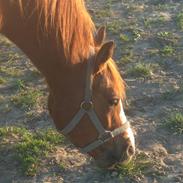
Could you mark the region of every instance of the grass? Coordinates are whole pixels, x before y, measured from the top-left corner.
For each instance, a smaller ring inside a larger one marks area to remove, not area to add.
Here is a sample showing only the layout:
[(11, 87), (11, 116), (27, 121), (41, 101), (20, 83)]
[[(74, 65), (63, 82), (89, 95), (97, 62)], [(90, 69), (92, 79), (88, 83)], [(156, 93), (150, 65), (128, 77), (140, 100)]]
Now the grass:
[(26, 129), (25, 128), (13, 127), (9, 126), (11, 127), (1, 127), (0, 130), (0, 137), (2, 141), (2, 138), (5, 138), (9, 136), (9, 137), (15, 135), (20, 134), (18, 135), (23, 135), (26, 131)]
[(109, 17), (112, 15), (111, 10), (107, 10), (104, 9), (102, 10), (95, 11), (97, 12), (95, 14), (96, 18)]
[(171, 46), (171, 45), (167, 45), (165, 46), (160, 50), (160, 54), (163, 56), (173, 56), (175, 54), (175, 50), (174, 47)]
[(22, 73), (23, 72), (17, 69), (12, 67), (0, 66), (0, 73), (4, 74), (10, 77), (16, 77), (21, 76)]
[(113, 32), (111, 33), (117, 34), (121, 31), (122, 27), (122, 22), (119, 20), (115, 20), (107, 24), (107, 27), (108, 31)]
[(157, 35), (158, 41), (164, 45), (168, 45), (166, 44), (171, 45), (176, 45), (178, 43), (179, 37), (179, 36), (171, 32), (165, 31), (161, 31), (157, 33)]
[(30, 76), (31, 74), (30, 78), (31, 76), (31, 79), (37, 79), (41, 77), (42, 77), (42, 75), (40, 71), (35, 68), (31, 69), (31, 71)]
[(0, 85), (4, 84), (8, 81), (7, 80), (1, 77), (0, 78)]
[(5, 104), (3, 111), (3, 113), (7, 113), (11, 111), (12, 109), (11, 104), (10, 106), (7, 102), (7, 104)]
[(142, 5), (130, 4), (130, 2), (127, 8), (128, 12), (132, 13), (133, 11), (133, 13), (136, 12), (143, 12), (144, 10), (144, 6)]
[(130, 37), (128, 35), (121, 33), (120, 36), (120, 40), (124, 42), (129, 42), (130, 41)]
[(176, 57), (175, 56), (175, 61), (178, 63), (183, 63), (183, 55), (182, 48), (178, 50), (177, 50), (175, 55)]
[(166, 119), (164, 125), (162, 125), (166, 127), (175, 134), (180, 135), (182, 134), (183, 136), (183, 113), (177, 112), (175, 113), (169, 114), (171, 115), (167, 118), (169, 119)]
[(164, 1), (159, 1), (159, 3), (155, 4), (155, 7), (154, 8), (158, 11), (170, 11), (171, 6), (167, 3), (164, 3)]
[(156, 6), (161, 5), (159, 4), (164, 4), (164, 1), (158, 0), (153, 0), (151, 3)]
[(132, 41), (136, 41), (140, 39), (141, 37), (141, 30), (135, 29), (131, 29), (131, 31), (132, 37), (131, 35), (132, 39), (131, 37)]
[(58, 166), (61, 170), (65, 170), (66, 164), (65, 164), (62, 162), (58, 164)]
[(158, 32), (157, 35), (160, 37), (164, 38), (168, 38), (172, 36), (172, 33), (171, 32), (163, 31), (162, 32)]
[(99, 19), (101, 18), (110, 17), (112, 16), (112, 12), (111, 8), (112, 2), (111, 0), (107, 0), (105, 3), (104, 7), (101, 9), (96, 11), (95, 13), (95, 17)]
[[(17, 95), (14, 95), (11, 99), (11, 100), (15, 105), (20, 107), (25, 110), (29, 110), (34, 107), (36, 107), (39, 103), (41, 96), (43, 96), (43, 93), (39, 90), (37, 90), (33, 88), (28, 88), (24, 89), (24, 85), (20, 80), (17, 85), (20, 89)], [(22, 87), (23, 89), (21, 89)]]
[(176, 17), (176, 21), (177, 27), (181, 30), (183, 30), (183, 12), (181, 12), (177, 14)]
[(173, 43), (177, 43), (177, 42), (180, 37), (176, 34), (172, 32), (165, 31), (161, 31), (157, 33), (157, 37), (162, 39), (172, 41)]
[(23, 80), (19, 79), (15, 81), (16, 90), (17, 88), (20, 92), (21, 89), (26, 89), (25, 82)]
[(135, 158), (127, 164), (123, 165), (117, 165), (116, 169), (119, 175), (120, 179), (124, 180), (122, 179), (125, 177), (132, 178), (138, 176), (140, 176), (144, 174), (147, 174), (150, 168), (155, 164), (153, 160), (146, 154), (142, 152), (138, 153)]
[(177, 99), (183, 100), (183, 88), (181, 85), (180, 88), (173, 88), (167, 91), (162, 94), (162, 98), (165, 100), (172, 100), (176, 98), (179, 98)]
[(166, 25), (165, 24), (167, 21), (164, 16), (158, 16), (160, 17), (146, 18), (144, 20), (144, 25), (146, 28), (150, 28), (162, 25)]
[(131, 29), (133, 28), (129, 29), (126, 33), (121, 33), (120, 36), (120, 40), (124, 42), (134, 42), (140, 39), (141, 37), (141, 31), (137, 29)]
[(154, 65), (149, 64), (140, 63), (136, 64), (136, 65), (132, 67), (127, 70), (127, 74), (131, 76), (138, 77), (142, 77), (147, 78), (152, 76), (153, 66)]
[(24, 174), (28, 176), (34, 176), (38, 171), (40, 167), (41, 163), (42, 160), (47, 157), (49, 152), (53, 152), (56, 146), (62, 143), (63, 143), (64, 139), (59, 133), (52, 129), (43, 130), (37, 131), (33, 133), (24, 128), (16, 127), (1, 127), (0, 130), (0, 144), (4, 144), (2, 143), (11, 145), (13, 140), (13, 149), (15, 152), (15, 156), (16, 158), (20, 163), (21, 168)]
[(134, 54), (132, 50), (127, 51), (129, 52), (123, 53), (123, 54), (120, 60), (120, 63), (123, 64), (127, 64), (131, 62), (132, 62), (132, 61), (134, 58)]

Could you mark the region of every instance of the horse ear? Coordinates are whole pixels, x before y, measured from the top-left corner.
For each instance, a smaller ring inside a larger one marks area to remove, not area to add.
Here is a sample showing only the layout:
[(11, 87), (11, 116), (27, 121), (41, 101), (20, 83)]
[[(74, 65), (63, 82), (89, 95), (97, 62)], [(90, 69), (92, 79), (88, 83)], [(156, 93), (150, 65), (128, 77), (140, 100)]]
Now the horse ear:
[(115, 43), (113, 41), (109, 41), (109, 42), (103, 44), (102, 46), (96, 55), (95, 64), (95, 73), (99, 71), (104, 64), (106, 63), (108, 59), (112, 57), (114, 51)]
[(106, 34), (106, 28), (107, 27), (103, 26), (101, 27), (97, 30), (97, 32), (95, 38), (95, 46), (97, 46), (97, 47), (102, 45), (103, 41), (105, 40)]

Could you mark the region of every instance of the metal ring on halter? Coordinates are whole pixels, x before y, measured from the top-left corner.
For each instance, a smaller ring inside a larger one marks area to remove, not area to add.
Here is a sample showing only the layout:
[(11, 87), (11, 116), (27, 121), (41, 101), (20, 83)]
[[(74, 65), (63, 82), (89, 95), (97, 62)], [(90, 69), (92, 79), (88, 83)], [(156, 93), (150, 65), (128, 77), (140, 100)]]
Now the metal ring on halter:
[(80, 106), (82, 110), (83, 109), (86, 111), (91, 111), (89, 110), (93, 109), (93, 102), (92, 101), (86, 102), (88, 101), (83, 101)]

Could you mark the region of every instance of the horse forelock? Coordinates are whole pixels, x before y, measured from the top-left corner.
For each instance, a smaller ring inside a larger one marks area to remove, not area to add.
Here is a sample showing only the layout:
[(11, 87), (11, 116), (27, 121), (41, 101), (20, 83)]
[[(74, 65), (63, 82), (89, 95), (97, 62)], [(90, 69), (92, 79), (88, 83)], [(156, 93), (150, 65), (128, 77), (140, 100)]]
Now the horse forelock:
[(104, 70), (102, 71), (107, 80), (107, 85), (109, 85), (109, 88), (111, 84), (116, 92), (117, 91), (119, 93), (119, 97), (123, 100), (126, 98), (125, 87), (125, 83), (121, 76), (119, 71), (113, 59), (109, 59)]

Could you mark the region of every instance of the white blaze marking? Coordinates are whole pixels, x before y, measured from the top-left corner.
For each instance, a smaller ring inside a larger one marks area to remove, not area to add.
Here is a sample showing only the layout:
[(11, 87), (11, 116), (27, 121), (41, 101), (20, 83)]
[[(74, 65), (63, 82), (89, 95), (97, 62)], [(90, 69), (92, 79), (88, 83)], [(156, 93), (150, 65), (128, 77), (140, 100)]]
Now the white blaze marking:
[(128, 138), (130, 139), (131, 143), (131, 144), (135, 149), (135, 140), (134, 135), (131, 128), (128, 128), (127, 130)]
[[(133, 132), (131, 128), (129, 128), (126, 130), (127, 136), (130, 140), (133, 147), (135, 147), (135, 141)], [(120, 99), (120, 109), (121, 107), (120, 112), (120, 116), (122, 123), (123, 124), (127, 122), (127, 119), (124, 112), (122, 102)]]
[(127, 119), (124, 112), (122, 102), (120, 99), (120, 116), (122, 123), (123, 124), (127, 122)]

